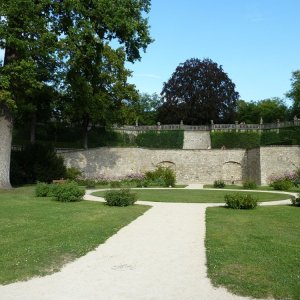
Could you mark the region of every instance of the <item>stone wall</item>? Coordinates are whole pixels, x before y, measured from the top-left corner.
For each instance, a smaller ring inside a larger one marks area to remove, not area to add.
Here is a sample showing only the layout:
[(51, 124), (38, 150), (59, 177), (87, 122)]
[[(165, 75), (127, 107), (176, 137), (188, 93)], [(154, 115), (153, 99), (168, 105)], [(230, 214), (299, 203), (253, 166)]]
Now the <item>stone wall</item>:
[(184, 131), (184, 138), (183, 149), (210, 149), (211, 147), (211, 143), (210, 132), (204, 131)]
[(285, 172), (295, 170), (300, 164), (300, 147), (265, 147), (261, 148), (248, 150), (241, 149), (227, 150), (154, 150), (139, 148), (100, 148), (83, 151), (67, 152), (59, 154), (64, 157), (65, 163), (68, 167), (73, 166), (81, 169), (87, 177), (94, 178), (101, 176), (121, 176), (136, 173), (143, 173), (149, 170), (153, 170), (157, 165), (171, 166), (176, 172), (177, 182), (182, 183), (212, 183), (216, 180), (222, 179), (227, 183), (241, 183), (248, 179), (254, 180), (259, 184), (267, 184), (267, 179), (274, 174), (282, 174)]
[(261, 177), (260, 158), (260, 148), (254, 148), (256, 149), (251, 149), (247, 150), (247, 179), (255, 182), (259, 185), (261, 184)]
[(273, 175), (278, 175), (283, 174), (286, 172), (290, 173), (296, 170), (300, 165), (300, 146), (275, 146), (273, 147), (264, 147), (260, 148), (260, 158), (261, 180), (261, 184), (264, 185), (269, 183), (269, 178)]
[(117, 176), (127, 175), (133, 173), (142, 173), (149, 170), (153, 170), (158, 165), (170, 165), (175, 169), (178, 183), (211, 183), (215, 180), (222, 179), (228, 182), (235, 182), (239, 183), (246, 178), (246, 166), (247, 162), (245, 150), (153, 150), (138, 148), (98, 148), (90, 150), (61, 153), (68, 167), (73, 166), (81, 169), (87, 177), (95, 178), (102, 175), (109, 176)]

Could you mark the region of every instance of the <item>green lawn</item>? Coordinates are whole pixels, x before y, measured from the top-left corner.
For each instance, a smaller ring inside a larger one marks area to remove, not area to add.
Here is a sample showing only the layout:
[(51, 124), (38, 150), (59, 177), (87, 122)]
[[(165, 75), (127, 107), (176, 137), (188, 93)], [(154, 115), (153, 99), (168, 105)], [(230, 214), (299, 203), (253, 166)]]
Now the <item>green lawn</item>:
[(272, 206), (270, 207), (259, 207), (254, 210), (234, 210), (223, 208), (208, 208), (206, 214), (207, 227), (206, 242), (208, 265), (208, 274), (214, 285), (227, 287), (231, 291), (246, 296), (282, 299), (300, 299), (300, 208), (289, 206)]
[[(136, 189), (134, 190), (137, 194), (139, 200), (143, 201), (164, 202), (174, 202), (197, 203), (220, 203), (224, 202), (224, 198), (225, 194), (230, 194), (235, 192), (221, 190), (213, 191), (205, 190), (171, 189), (165, 188), (167, 189)], [(266, 201), (270, 201), (287, 199), (290, 197), (285, 194), (272, 193), (252, 192), (239, 192), (245, 194), (250, 194), (257, 198), (259, 202)], [(93, 195), (98, 196), (104, 196), (105, 192), (103, 191), (93, 193)]]
[[(244, 189), (243, 186), (239, 185), (227, 185), (222, 189)], [(274, 188), (273, 188), (269, 186), (257, 186), (257, 190), (274, 191)], [(290, 189), (289, 188), (288, 192), (296, 192), (300, 193), (300, 187), (294, 187)], [(204, 185), (204, 188), (214, 188), (214, 186), (212, 185)]]
[(66, 263), (85, 254), (114, 234), (121, 228), (129, 223), (145, 212), (149, 207), (136, 205), (129, 207), (109, 207), (102, 203), (85, 201), (70, 203), (57, 202), (47, 198), (34, 198), (33, 187), (14, 189), (10, 191), (0, 191), (0, 284), (5, 284), (35, 276), (48, 274), (58, 270)]

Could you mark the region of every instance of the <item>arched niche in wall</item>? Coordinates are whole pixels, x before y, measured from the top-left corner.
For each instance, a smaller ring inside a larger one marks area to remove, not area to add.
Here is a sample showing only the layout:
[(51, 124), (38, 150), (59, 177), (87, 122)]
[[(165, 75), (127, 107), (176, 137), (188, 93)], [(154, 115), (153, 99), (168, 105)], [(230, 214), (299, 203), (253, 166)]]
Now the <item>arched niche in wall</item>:
[(234, 184), (243, 182), (242, 181), (242, 167), (240, 163), (233, 161), (228, 161), (223, 164), (222, 171), (222, 178), (226, 184)]
[(170, 161), (164, 161), (160, 162), (155, 166), (158, 167), (170, 168), (175, 171), (176, 171), (176, 166), (174, 162)]

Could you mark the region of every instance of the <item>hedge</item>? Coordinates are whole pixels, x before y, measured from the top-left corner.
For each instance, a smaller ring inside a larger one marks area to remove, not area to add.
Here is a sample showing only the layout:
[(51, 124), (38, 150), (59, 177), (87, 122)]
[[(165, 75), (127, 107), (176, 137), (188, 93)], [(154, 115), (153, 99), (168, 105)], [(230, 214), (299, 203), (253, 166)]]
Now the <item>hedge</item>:
[(266, 130), (261, 133), (257, 132), (211, 132), (211, 138), (212, 148), (219, 149), (223, 147), (228, 149), (237, 148), (249, 149), (254, 148), (261, 146), (276, 145), (300, 145), (300, 127), (291, 127), (289, 128), (283, 128), (279, 130), (278, 134), (276, 130)]
[(255, 148), (260, 146), (260, 137), (259, 133), (253, 132), (212, 132), (211, 135), (211, 140), (212, 148), (220, 148), (224, 147), (229, 149), (234, 148), (244, 148), (248, 149)]
[(167, 149), (182, 149), (183, 147), (184, 132), (181, 130), (176, 130), (172, 131), (149, 131), (142, 133), (141, 133), (137, 136), (135, 140), (136, 144), (140, 147), (152, 148)]

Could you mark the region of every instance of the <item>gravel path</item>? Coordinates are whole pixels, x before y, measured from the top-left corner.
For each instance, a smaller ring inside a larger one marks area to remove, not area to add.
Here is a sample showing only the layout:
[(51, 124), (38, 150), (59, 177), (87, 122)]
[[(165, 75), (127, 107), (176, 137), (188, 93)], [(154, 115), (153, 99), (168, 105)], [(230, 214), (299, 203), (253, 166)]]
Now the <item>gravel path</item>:
[[(73, 262), (68, 264), (59, 272), (48, 276), (32, 279), (26, 282), (19, 282), (4, 286), (0, 286), (0, 300), (81, 300), (85, 299), (90, 300), (195, 300), (251, 299), (232, 295), (223, 288), (214, 288), (207, 277), (205, 246), (205, 211), (207, 207), (221, 204), (194, 204), (141, 202), (141, 204), (149, 204), (153, 207), (143, 215), (117, 233), (93, 251)], [(90, 191), (84, 198), (95, 201), (101, 201), (101, 198), (89, 195)]]

